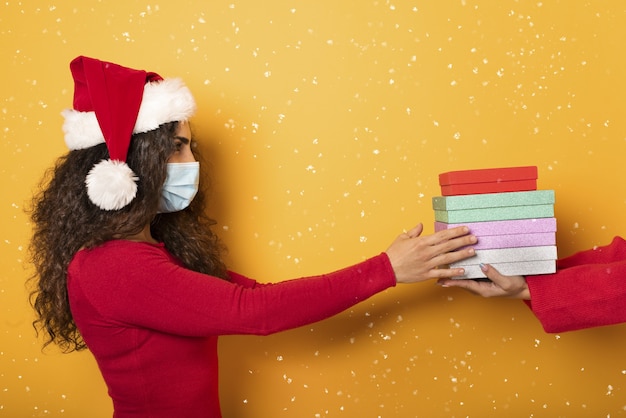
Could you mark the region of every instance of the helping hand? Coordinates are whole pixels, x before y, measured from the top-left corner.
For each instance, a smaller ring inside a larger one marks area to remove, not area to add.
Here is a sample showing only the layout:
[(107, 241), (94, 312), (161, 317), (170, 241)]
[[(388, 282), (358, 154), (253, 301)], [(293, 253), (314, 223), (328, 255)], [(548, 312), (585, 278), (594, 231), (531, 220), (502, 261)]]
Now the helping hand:
[(494, 267), (487, 264), (480, 267), (490, 281), (461, 280), (441, 279), (436, 283), (444, 287), (459, 287), (477, 295), (488, 298), (493, 297), (500, 297), (530, 300), (530, 293), (524, 276), (505, 276), (499, 273)]

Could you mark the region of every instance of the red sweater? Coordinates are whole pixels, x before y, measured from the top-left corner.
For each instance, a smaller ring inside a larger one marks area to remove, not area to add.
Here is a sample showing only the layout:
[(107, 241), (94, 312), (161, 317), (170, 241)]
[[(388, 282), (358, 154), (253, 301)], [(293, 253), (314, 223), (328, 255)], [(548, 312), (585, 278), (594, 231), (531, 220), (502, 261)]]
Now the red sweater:
[(230, 282), (185, 269), (163, 246), (119, 240), (108, 242), (98, 248), (77, 252), (68, 269), (68, 290), (71, 309), (76, 324), (98, 364), (114, 404), (114, 418), (220, 417), (218, 386), (217, 335), (248, 334), (264, 335), (312, 323), (334, 315), (379, 292), (396, 284), (395, 276), (387, 256), (383, 254), (351, 267), (329, 274), (271, 284), (261, 284), (232, 272)]
[(581, 252), (557, 261), (557, 272), (551, 275), (531, 276), (526, 277), (532, 299), (527, 303), (540, 321), (546, 332), (554, 333), (626, 322), (626, 240), (616, 236), (610, 245)]

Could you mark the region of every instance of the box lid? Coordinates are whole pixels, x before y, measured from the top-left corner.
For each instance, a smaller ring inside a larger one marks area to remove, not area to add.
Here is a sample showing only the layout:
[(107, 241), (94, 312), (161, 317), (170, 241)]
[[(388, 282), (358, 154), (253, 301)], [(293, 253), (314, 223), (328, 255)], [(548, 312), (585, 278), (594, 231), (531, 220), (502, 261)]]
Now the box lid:
[(522, 166), (520, 167), (511, 167), (483, 169), (454, 171), (443, 173), (439, 175), (439, 182), (440, 186), (456, 184), (485, 183), (496, 183), (512, 181), (527, 180), (536, 180), (538, 176), (537, 166)]
[(432, 198), (432, 207), (436, 210), (456, 210), (480, 208), (487, 208), (511, 206), (522, 206), (546, 204), (555, 204), (555, 195), (554, 190), (534, 190), (536, 191), (512, 192), (494, 193), (448, 196), (437, 196)]

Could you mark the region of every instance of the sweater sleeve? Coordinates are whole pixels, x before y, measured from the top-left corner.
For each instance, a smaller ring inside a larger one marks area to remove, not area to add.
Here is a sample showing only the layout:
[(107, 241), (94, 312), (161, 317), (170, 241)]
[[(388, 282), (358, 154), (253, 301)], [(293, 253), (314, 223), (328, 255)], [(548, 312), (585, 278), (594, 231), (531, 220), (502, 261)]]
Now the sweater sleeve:
[(531, 298), (526, 302), (541, 323), (546, 332), (554, 333), (626, 322), (626, 241), (619, 237), (615, 237), (610, 245), (580, 252), (557, 262), (557, 273), (549, 275), (526, 276)]
[(231, 282), (185, 269), (161, 250), (144, 245), (138, 252), (110, 252), (106, 255), (84, 257), (73, 264), (70, 273), (70, 285), (75, 294), (81, 293), (102, 317), (123, 325), (144, 327), (178, 335), (195, 336), (234, 334), (250, 334), (265, 335), (315, 322), (336, 314), (381, 291), (395, 285), (395, 276), (387, 255), (383, 253), (356, 265), (327, 274), (284, 281), (272, 284), (261, 284), (235, 273), (230, 273)]

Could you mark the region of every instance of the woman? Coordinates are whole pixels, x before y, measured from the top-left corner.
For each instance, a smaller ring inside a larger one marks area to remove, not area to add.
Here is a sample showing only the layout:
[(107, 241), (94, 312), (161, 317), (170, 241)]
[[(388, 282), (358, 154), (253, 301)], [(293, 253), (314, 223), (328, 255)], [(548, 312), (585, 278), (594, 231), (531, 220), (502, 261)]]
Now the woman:
[(199, 166), (192, 153), (189, 120), (196, 108), (189, 91), (180, 81), (86, 57), (77, 57), (70, 66), (75, 83), (74, 109), (65, 111), (65, 139), (71, 151), (59, 160), (34, 202), (32, 217), (35, 227), (31, 248), (36, 269), (36, 289), (32, 295), (40, 329), (47, 335), (46, 344), (56, 343), (67, 352), (89, 348), (95, 357), (112, 398), (116, 417), (219, 417), (217, 336), (228, 334), (269, 334), (325, 319), (397, 283), (408, 283), (462, 275), (464, 270), (436, 268), (473, 255), (471, 247), (456, 251), (477, 241), (464, 227), (421, 237), (422, 225), (398, 236), (387, 251), (358, 264), (332, 273), (271, 284), (261, 284), (226, 269), (221, 257), (221, 244), (210, 228), (213, 222), (204, 215), (204, 201), (198, 190)]
[(491, 265), (480, 266), (490, 282), (482, 281), (440, 279), (437, 283), (445, 287), (461, 287), (471, 292), (484, 297), (505, 297), (523, 299), (539, 320), (546, 332), (554, 333), (615, 324), (626, 322), (626, 240), (616, 236), (610, 245), (579, 252), (571, 256), (557, 261), (557, 270), (555, 274), (530, 276), (503, 276)]

